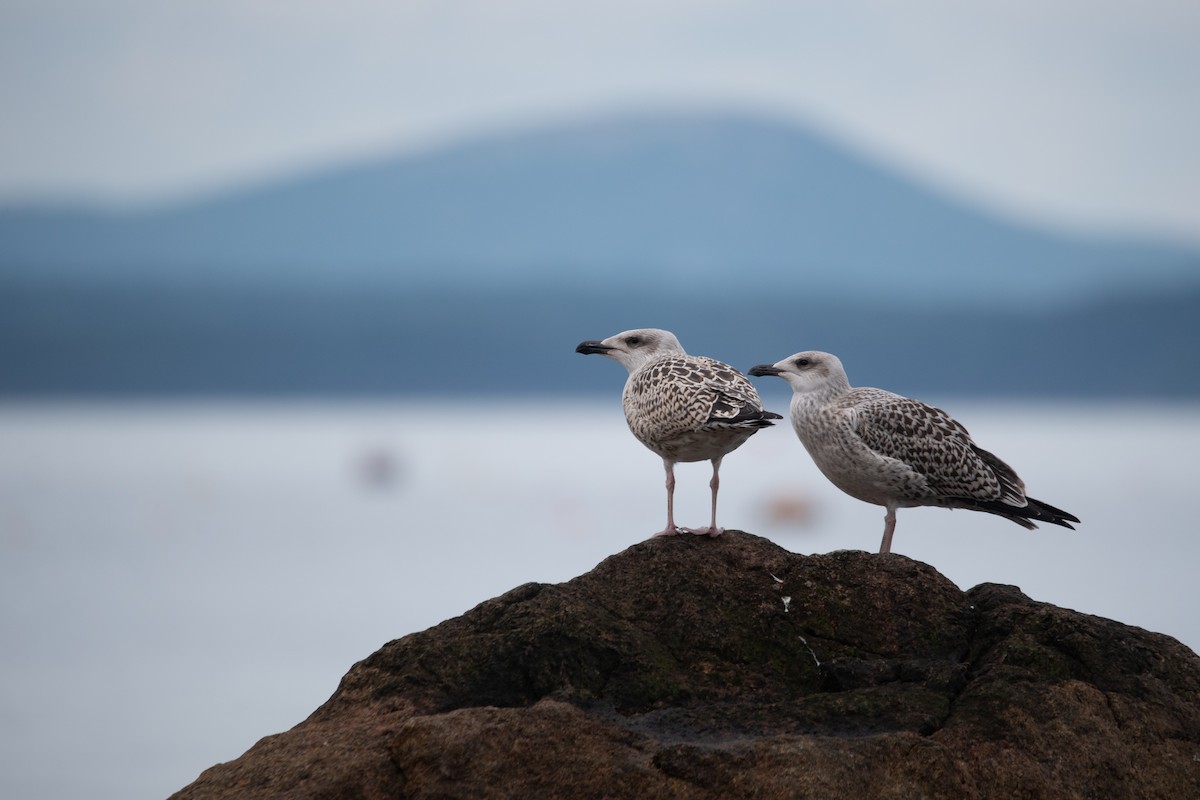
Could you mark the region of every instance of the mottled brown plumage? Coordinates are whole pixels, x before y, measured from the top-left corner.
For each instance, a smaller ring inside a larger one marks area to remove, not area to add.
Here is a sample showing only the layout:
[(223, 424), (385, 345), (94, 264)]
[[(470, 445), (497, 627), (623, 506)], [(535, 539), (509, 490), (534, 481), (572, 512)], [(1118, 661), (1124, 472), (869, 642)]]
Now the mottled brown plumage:
[(1071, 528), (1077, 517), (1026, 496), (1023, 482), (1009, 465), (974, 443), (965, 427), (938, 408), (879, 389), (851, 388), (840, 360), (828, 353), (809, 351), (796, 354), (773, 365), (758, 365), (749, 371), (754, 376), (776, 375), (787, 380), (794, 390), (790, 416), (795, 431), (821, 472), (837, 487), (854, 498), (887, 508), (881, 552), (890, 552), (896, 508), (923, 506), (972, 509), (999, 515), (1027, 528), (1036, 528), (1033, 519)]
[[(623, 394), (623, 406), (629, 427), (635, 437), (664, 460), (667, 494), (667, 527), (657, 535), (670, 535), (682, 530), (715, 536), (722, 532), (715, 522), (720, 460), (780, 415), (764, 411), (754, 385), (731, 366), (711, 358), (688, 356), (672, 333), (657, 328), (626, 331), (602, 341), (591, 340), (581, 343), (575, 350), (583, 354), (598, 353), (614, 359), (627, 368), (629, 375)], [(674, 463), (709, 460), (713, 463), (712, 492), (712, 520), (709, 528), (696, 530), (676, 528), (673, 515)]]

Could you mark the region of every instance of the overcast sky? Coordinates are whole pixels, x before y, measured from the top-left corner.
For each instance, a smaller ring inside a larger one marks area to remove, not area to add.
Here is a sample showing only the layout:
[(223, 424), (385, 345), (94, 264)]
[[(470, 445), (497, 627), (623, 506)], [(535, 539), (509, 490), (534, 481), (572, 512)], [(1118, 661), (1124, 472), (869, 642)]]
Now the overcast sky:
[(1078, 226), (1172, 233), (1200, 242), (1200, 3), (1196, 0), (897, 0), (893, 2), (769, 0), (340, 0), (0, 0), (0, 199), (85, 199), (126, 203), (174, 197), (327, 164), (553, 119), (662, 105), (751, 109), (805, 122), (950, 190), (1014, 214)]

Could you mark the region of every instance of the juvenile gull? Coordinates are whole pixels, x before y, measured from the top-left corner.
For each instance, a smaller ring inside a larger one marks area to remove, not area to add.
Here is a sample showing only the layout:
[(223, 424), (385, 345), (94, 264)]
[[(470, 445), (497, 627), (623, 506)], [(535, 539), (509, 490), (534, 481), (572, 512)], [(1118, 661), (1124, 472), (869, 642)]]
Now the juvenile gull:
[(897, 508), (924, 506), (971, 509), (996, 514), (1032, 530), (1037, 527), (1032, 519), (1071, 528), (1081, 520), (1068, 513), (1026, 496), (1022, 479), (1005, 462), (974, 444), (966, 428), (940, 409), (876, 388), (851, 388), (840, 359), (825, 352), (800, 352), (772, 365), (757, 365), (748, 372), (753, 376), (780, 376), (793, 387), (790, 414), (793, 428), (820, 471), (839, 489), (857, 499), (887, 508), (880, 553), (890, 552)]
[[(601, 341), (584, 341), (575, 348), (580, 354), (602, 354), (620, 363), (630, 372), (621, 398), (628, 425), (637, 439), (662, 458), (666, 473), (667, 525), (654, 536), (685, 532), (718, 536), (722, 531), (715, 520), (721, 458), (741, 445), (759, 429), (770, 426), (783, 416), (764, 410), (754, 385), (733, 367), (707, 357), (688, 356), (673, 333), (658, 329), (640, 329), (623, 332)], [(677, 528), (673, 517), (674, 463), (710, 460), (713, 466), (711, 482), (712, 510), (711, 526), (704, 529)]]

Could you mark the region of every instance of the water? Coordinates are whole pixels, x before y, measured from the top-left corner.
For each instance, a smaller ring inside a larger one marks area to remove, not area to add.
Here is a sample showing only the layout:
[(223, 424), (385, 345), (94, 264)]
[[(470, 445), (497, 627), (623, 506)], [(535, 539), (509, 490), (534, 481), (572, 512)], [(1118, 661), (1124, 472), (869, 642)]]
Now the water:
[[(566, 581), (664, 525), (661, 462), (629, 436), (616, 403), (512, 402), (491, 404), (0, 406), (0, 769), (0, 797), (162, 798), (187, 784), (209, 765), (237, 757), (261, 737), (292, 727), (328, 698), (349, 666), (390, 640), (423, 629), (527, 581)], [(1200, 547), (1191, 503), (1197, 477), (1193, 453), (1200, 451), (1200, 407), (946, 403), (982, 444), (1015, 465), (1034, 495), (1083, 518), (1078, 533), (1048, 526), (1032, 533), (991, 515), (928, 509), (900, 510), (894, 550), (933, 565), (964, 589), (985, 581), (1015, 584), (1038, 599), (1170, 634), (1200, 649), (1194, 578)], [(795, 553), (878, 548), (883, 511), (843, 496), (821, 479), (786, 426), (762, 432), (726, 461), (722, 471), (721, 523), (765, 535)], [(681, 524), (706, 523), (708, 466), (679, 465), (676, 510)]]

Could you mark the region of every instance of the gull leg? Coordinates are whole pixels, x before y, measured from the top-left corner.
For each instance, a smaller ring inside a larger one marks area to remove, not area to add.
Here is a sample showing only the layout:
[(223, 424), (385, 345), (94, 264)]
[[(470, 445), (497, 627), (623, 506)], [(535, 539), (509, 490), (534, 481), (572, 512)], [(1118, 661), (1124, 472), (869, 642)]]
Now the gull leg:
[(690, 533), (701, 535), (707, 535), (714, 538), (724, 532), (718, 527), (716, 521), (717, 498), (720, 484), (719, 475), (719, 468), (723, 457), (712, 458), (713, 470), (712, 477), (710, 481), (711, 497), (711, 523), (709, 527), (704, 529), (685, 529)]
[(667, 495), (667, 523), (666, 528), (652, 535), (652, 537), (677, 535), (680, 531), (675, 524), (673, 516), (673, 494), (675, 486), (675, 479), (673, 470), (674, 462), (667, 459), (663, 459), (664, 468), (666, 473), (666, 479), (665, 484)]
[(724, 530), (717, 526), (717, 499), (720, 482), (719, 477), (719, 469), (722, 459), (720, 456), (712, 460), (713, 468), (713, 472), (710, 484), (712, 500), (711, 501), (711, 524), (707, 533), (711, 537), (719, 536)]
[(880, 552), (882, 554), (890, 553), (891, 549), (891, 544), (896, 522), (896, 507), (892, 505), (886, 506), (885, 525)]

